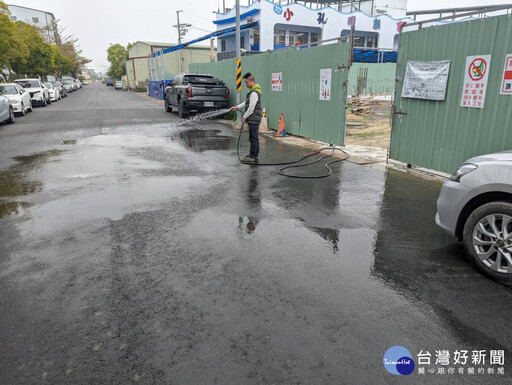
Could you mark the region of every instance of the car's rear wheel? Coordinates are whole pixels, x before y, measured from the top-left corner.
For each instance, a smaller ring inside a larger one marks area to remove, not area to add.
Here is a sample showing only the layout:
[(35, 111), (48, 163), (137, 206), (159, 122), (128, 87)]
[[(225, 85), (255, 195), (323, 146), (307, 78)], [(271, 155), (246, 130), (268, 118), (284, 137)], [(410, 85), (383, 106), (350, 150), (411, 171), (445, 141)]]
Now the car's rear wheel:
[(499, 201), (485, 204), (476, 209), (468, 218), (464, 226), (463, 239), (465, 248), (472, 261), (479, 270), (486, 275), (499, 282), (506, 285), (512, 285), (512, 203)]
[(15, 123), (16, 118), (15, 115), (14, 111), (12, 107), (9, 107), (9, 117), (6, 121), (6, 123)]
[(183, 105), (183, 101), (181, 99), (178, 104), (178, 116), (181, 118), (187, 118), (188, 116), (188, 110), (185, 109)]
[(23, 116), (27, 115), (26, 114), (26, 112), (25, 107), (23, 103), (21, 103), (21, 111), (20, 115)]
[(169, 104), (167, 98), (165, 98), (164, 103), (165, 107), (165, 111), (168, 112), (172, 112), (172, 108)]

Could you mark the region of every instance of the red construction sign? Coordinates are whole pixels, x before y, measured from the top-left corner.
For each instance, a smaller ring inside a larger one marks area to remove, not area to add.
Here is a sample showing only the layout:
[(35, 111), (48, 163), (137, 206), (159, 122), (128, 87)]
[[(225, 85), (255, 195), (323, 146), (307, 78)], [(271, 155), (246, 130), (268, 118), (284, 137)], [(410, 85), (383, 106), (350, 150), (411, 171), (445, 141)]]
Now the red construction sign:
[(484, 106), (486, 91), (489, 75), (489, 68), (491, 60), (491, 55), (478, 55), (476, 56), (467, 56), (466, 59), (465, 71), (460, 106), (470, 108), (484, 108)]
[(512, 54), (507, 54), (506, 58), (505, 59), (505, 65), (503, 75), (502, 86), (501, 84), (500, 94), (505, 94), (512, 95)]

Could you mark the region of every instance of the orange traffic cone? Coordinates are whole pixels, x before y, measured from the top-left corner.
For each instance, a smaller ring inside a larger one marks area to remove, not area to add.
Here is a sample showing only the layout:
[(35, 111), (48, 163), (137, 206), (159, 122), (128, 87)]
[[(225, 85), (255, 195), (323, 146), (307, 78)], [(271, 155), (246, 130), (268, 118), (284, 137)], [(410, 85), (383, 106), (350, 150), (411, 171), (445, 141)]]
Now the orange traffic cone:
[(278, 125), (277, 136), (284, 137), (286, 136), (285, 124), (284, 120), (284, 116), (282, 112), (281, 111), (278, 121)]
[(259, 127), (259, 132), (268, 132), (268, 128), (267, 117), (266, 109), (264, 107), (262, 114), (262, 118)]

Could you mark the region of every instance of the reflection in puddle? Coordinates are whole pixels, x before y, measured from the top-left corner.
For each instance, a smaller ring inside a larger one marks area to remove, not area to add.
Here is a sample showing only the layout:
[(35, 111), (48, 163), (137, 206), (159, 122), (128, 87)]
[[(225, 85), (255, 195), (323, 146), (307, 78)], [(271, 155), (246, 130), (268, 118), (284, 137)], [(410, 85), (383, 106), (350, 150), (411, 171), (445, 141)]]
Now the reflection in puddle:
[(5, 198), (9, 198), (24, 195), (28, 195), (40, 190), (42, 186), (42, 182), (31, 180), (28, 175), (43, 163), (48, 161), (53, 157), (60, 155), (64, 151), (52, 150), (25, 156), (21, 156), (15, 157), (16, 163), (8, 168), (0, 171), (0, 218), (7, 215), (14, 214), (19, 214), (21, 210), (28, 207), (30, 203), (6, 200)]
[(179, 137), (186, 143), (188, 147), (197, 151), (214, 150), (226, 150), (230, 148), (233, 138), (228, 136), (218, 135), (221, 131), (219, 130), (210, 130), (190, 129), (179, 133)]

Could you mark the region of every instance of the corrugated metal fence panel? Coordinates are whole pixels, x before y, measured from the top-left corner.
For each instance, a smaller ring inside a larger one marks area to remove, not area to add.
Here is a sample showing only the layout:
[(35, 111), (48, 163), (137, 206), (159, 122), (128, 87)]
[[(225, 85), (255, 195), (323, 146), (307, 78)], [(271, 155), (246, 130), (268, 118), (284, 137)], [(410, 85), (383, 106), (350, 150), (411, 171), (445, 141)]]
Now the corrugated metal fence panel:
[(395, 63), (353, 63), (350, 69), (348, 84), (348, 93), (354, 96), (357, 92), (357, 80), (359, 69), (364, 68), (368, 68), (367, 85), (367, 95), (386, 94), (394, 93), (395, 87), (396, 65)]
[[(297, 135), (329, 143), (340, 145), (344, 143), (345, 129), (346, 83), (348, 79), (348, 68), (338, 69), (348, 66), (350, 55), (350, 47), (348, 43), (343, 43), (299, 50), (289, 50), (277, 51), (242, 57), (242, 73), (251, 72), (263, 90), (262, 104), (267, 110), (269, 127), (274, 129), (278, 128), (278, 119), (281, 112), (284, 114), (287, 132)], [(218, 62), (190, 65), (190, 72), (209, 73), (224, 80), (230, 89), (231, 97), (231, 104), (236, 104), (235, 71), (235, 59), (229, 59)], [(332, 72), (331, 89), (331, 101), (319, 101), (320, 85), (320, 69), (331, 68)], [(272, 91), (272, 74), (281, 72), (283, 77), (282, 91)], [(245, 85), (242, 92), (242, 99), (245, 100), (246, 90)]]
[[(451, 172), (471, 156), (512, 149), (512, 95), (499, 95), (506, 55), (512, 53), (512, 15), (506, 15), (497, 17), (452, 24), (447, 26), (433, 27), (402, 34), (397, 73), (400, 80), (395, 90), (395, 110), (404, 112), (408, 115), (395, 115), (393, 125), (391, 140), (391, 158), (407, 163), (445, 172)], [(401, 98), (402, 88), (406, 65), (409, 60), (425, 61), (442, 60), (451, 60), (451, 64), (445, 101), (435, 101)], [(460, 107), (467, 56), (492, 54), (489, 73), (484, 109)]]

